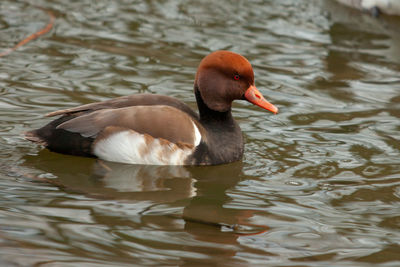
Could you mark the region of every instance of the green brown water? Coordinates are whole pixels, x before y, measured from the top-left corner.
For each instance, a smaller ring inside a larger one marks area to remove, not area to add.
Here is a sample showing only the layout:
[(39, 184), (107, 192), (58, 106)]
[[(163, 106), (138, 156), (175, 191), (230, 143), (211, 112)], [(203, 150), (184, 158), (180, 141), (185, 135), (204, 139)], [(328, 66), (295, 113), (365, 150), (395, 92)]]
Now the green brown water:
[[(0, 53), (45, 25), (49, 17), (37, 5), (52, 11), (56, 17), (55, 26), (51, 32), (0, 59), (0, 266), (11, 266), (329, 266), (400, 266), (400, 19), (387, 17), (375, 18), (327, 0), (233, 1), (110, 1), (22, 1), (2, 0), (0, 4)], [(276, 116), (243, 102), (235, 103), (234, 114), (242, 128), (246, 142), (245, 155), (242, 162), (222, 166), (189, 168), (122, 165), (51, 153), (23, 139), (20, 133), (47, 123), (50, 119), (43, 117), (47, 112), (119, 96), (144, 92), (171, 95), (195, 107), (192, 85), (197, 65), (206, 54), (219, 49), (228, 49), (246, 56), (254, 66), (257, 88), (281, 110)], [(50, 182), (41, 181), (37, 178), (47, 178)]]

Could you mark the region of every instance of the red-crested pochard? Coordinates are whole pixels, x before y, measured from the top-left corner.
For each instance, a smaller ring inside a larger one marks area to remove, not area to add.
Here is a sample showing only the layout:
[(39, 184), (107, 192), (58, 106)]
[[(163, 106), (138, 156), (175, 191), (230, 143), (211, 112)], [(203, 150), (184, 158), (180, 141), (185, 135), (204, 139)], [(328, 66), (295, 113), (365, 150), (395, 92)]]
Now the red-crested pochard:
[(205, 57), (201, 62), (195, 77), (194, 88), (199, 114), (197, 114), (185, 104), (171, 97), (151, 94), (140, 94), (122, 97), (49, 113), (45, 116), (63, 115), (41, 128), (27, 132), (26, 139), (43, 145), (52, 151), (67, 154), (100, 158), (109, 161), (134, 164), (167, 165), (211, 165), (228, 163), (240, 160), (243, 154), (243, 138), (240, 128), (233, 118), (231, 112), (232, 100), (246, 100), (276, 114), (279, 110), (264, 98), (254, 85), (254, 76), (252, 67), (248, 60), (239, 54), (227, 51), (216, 51)]

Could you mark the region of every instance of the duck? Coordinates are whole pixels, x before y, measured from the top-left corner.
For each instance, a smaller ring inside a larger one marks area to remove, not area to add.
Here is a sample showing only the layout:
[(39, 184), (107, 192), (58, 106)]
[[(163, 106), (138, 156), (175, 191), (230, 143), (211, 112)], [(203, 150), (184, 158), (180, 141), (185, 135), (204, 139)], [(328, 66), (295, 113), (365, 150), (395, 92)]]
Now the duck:
[(390, 15), (395, 15), (399, 16), (400, 14), (400, 1), (396, 0), (335, 0), (338, 2), (342, 4), (362, 10), (365, 10), (371, 12), (374, 16), (378, 16), (380, 13), (384, 13)]
[(194, 92), (199, 113), (192, 110), (189, 106), (177, 99), (169, 96), (147, 93), (130, 95), (56, 111), (46, 114), (47, 117), (58, 117), (41, 128), (25, 132), (25, 139), (41, 145), (53, 152), (77, 156), (92, 157), (107, 161), (131, 164), (150, 165), (216, 165), (229, 163), (241, 160), (244, 152), (244, 145), (242, 131), (232, 115), (232, 101), (237, 100), (246, 100), (251, 103), (275, 114), (278, 112), (278, 108), (269, 102), (265, 98), (255, 86), (253, 69), (249, 61), (241, 55), (230, 51), (220, 50), (209, 54), (201, 60), (195, 76), (194, 87)]

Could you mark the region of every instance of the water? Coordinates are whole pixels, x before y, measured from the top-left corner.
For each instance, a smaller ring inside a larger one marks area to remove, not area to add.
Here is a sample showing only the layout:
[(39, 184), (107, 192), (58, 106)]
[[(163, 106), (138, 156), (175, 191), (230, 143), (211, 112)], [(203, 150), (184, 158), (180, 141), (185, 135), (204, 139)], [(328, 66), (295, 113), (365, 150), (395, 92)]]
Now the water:
[[(376, 18), (341, 6), (329, 0), (241, 1), (45, 1), (19, 1), (3, 0), (0, 4), (0, 53), (44, 26), (50, 18), (39, 6), (52, 12), (57, 18), (51, 32), (0, 59), (0, 262), (2, 266), (214, 266), (400, 266), (400, 121), (400, 19), (393, 17)], [(279, 107), (280, 113), (274, 116), (257, 107), (241, 102), (234, 104), (234, 114), (242, 128), (247, 143), (243, 162), (211, 167), (164, 167), (123, 165), (52, 153), (24, 140), (21, 133), (49, 122), (43, 115), (47, 112), (119, 96), (144, 92), (172, 95), (195, 108), (192, 86), (197, 65), (204, 56), (217, 49), (228, 49), (245, 55), (253, 64), (257, 86), (267, 99)]]

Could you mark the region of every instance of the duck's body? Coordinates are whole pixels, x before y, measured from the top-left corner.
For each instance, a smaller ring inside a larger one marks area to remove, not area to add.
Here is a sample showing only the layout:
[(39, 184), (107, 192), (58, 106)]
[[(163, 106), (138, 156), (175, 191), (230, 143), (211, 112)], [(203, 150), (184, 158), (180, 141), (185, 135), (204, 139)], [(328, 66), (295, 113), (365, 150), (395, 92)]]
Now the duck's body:
[(398, 0), (336, 0), (341, 3), (358, 9), (365, 10), (369, 11), (376, 15), (380, 12), (390, 15), (400, 15), (400, 1)]
[(225, 51), (217, 51), (206, 57), (201, 63), (197, 72), (194, 90), (200, 114), (198, 115), (185, 104), (171, 97), (149, 94), (142, 94), (118, 98), (106, 101), (89, 104), (74, 108), (58, 111), (48, 114), (48, 116), (63, 115), (43, 127), (26, 133), (26, 139), (42, 144), (50, 150), (61, 153), (83, 156), (96, 157), (110, 161), (135, 164), (170, 165), (211, 165), (227, 163), (239, 160), (243, 154), (243, 140), (240, 128), (233, 118), (231, 112), (231, 102), (236, 99), (245, 99), (264, 108), (276, 113), (277, 109), (263, 98), (254, 85), (253, 73), (249, 62), (240, 55)]

